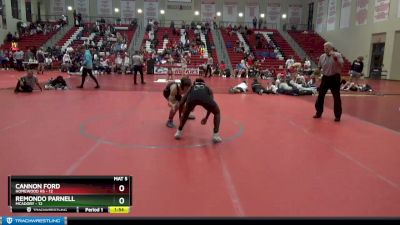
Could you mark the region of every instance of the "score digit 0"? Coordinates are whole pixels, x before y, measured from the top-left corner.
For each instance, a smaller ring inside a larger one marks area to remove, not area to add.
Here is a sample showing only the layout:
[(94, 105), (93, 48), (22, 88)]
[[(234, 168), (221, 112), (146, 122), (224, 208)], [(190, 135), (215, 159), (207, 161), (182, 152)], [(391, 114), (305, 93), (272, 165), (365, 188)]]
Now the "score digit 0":
[(124, 192), (125, 188), (124, 185), (120, 185), (119, 187), (119, 191), (122, 192)]
[(119, 202), (122, 206), (125, 202), (125, 199), (122, 197), (120, 199), (119, 197)]

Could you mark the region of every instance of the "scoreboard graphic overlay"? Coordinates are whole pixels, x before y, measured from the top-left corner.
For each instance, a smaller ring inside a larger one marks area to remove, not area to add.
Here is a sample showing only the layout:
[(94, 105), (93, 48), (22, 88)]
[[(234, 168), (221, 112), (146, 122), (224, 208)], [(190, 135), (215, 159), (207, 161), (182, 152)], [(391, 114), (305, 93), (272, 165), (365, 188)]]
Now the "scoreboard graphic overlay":
[(8, 176), (8, 202), (11, 212), (18, 213), (98, 213), (129, 213), (132, 205), (132, 176)]

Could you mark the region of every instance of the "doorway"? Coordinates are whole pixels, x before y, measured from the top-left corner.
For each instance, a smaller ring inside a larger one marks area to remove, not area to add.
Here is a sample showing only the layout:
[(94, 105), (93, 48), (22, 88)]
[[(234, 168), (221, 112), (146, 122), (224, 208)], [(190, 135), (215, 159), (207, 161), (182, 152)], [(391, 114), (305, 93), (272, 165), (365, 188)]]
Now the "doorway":
[(37, 13), (38, 11), (37, 17), (37, 21), (41, 21), (41, 2), (38, 2), (37, 5)]
[(314, 6), (314, 2), (310, 2), (312, 3), (309, 3), (309, 8), (308, 19), (307, 28), (309, 31), (313, 30), (313, 22)]
[(32, 10), (31, 1), (25, 1), (26, 11), (26, 19), (28, 22), (32, 22)]
[(383, 62), (384, 56), (386, 33), (381, 33), (383, 34), (373, 34), (372, 39), (372, 47), (370, 67), (370, 78), (375, 79), (381, 79), (382, 75), (382, 70), (384, 66)]

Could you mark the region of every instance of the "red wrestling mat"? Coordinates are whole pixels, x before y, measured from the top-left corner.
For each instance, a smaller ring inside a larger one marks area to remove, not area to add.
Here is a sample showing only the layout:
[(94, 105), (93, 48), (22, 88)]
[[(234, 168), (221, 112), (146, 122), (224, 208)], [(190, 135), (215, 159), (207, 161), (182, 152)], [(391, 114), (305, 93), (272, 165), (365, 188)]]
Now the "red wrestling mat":
[[(215, 97), (220, 106), (222, 114), (221, 133), (224, 142), (215, 145), (211, 142), (212, 116), (206, 126), (200, 125), (200, 120), (206, 112), (201, 108), (195, 108), (196, 120), (187, 122), (182, 140), (176, 141), (173, 137), (175, 130), (165, 126), (168, 113), (167, 104), (160, 92), (138, 89), (151, 89), (152, 84), (148, 81), (149, 85), (133, 87), (138, 91), (105, 91), (92, 89), (91, 81), (83, 91), (53, 91), (14, 95), (10, 90), (0, 91), (0, 101), (2, 105), (0, 112), (0, 161), (0, 195), (2, 199), (0, 206), (0, 215), (10, 215), (6, 202), (8, 175), (102, 175), (131, 174), (134, 180), (132, 216), (358, 216), (400, 216), (400, 162), (398, 147), (400, 135), (396, 132), (370, 123), (345, 114), (340, 123), (333, 122), (333, 112), (327, 108), (322, 119), (318, 120), (310, 118), (314, 113), (313, 103), (289, 96), (269, 96), (216, 94)], [(114, 85), (103, 81), (102, 86)], [(224, 85), (218, 84), (217, 89)]]

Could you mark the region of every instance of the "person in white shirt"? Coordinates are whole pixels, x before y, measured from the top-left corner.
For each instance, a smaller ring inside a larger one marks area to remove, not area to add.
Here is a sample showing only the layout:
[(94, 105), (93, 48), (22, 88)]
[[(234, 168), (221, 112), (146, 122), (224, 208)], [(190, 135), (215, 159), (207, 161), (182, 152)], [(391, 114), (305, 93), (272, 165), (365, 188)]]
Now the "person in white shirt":
[(150, 40), (154, 40), (154, 33), (155, 32), (151, 31), (149, 33), (149, 38)]
[(45, 68), (51, 70), (52, 68), (52, 63), (53, 61), (51, 57), (49, 56), (48, 55), (45, 59)]
[(207, 77), (208, 71), (210, 75), (208, 76), (211, 77), (212, 75), (212, 67), (214, 63), (213, 60), (214, 59), (210, 56), (207, 61), (207, 69), (206, 67), (205, 77)]
[(127, 49), (127, 45), (128, 44), (124, 43), (122, 45), (121, 43), (120, 49), (121, 47), (121, 51), (125, 51)]
[(62, 62), (61, 71), (66, 71), (66, 73), (71, 65), (71, 58), (68, 52), (68, 51), (64, 54)]
[(127, 71), (130, 70), (131, 65), (130, 64), (130, 58), (127, 52), (125, 52), (125, 56), (123, 62), (123, 70), (126, 75), (127, 73)]
[(286, 71), (287, 73), (288, 71), (292, 66), (295, 62), (293, 58), (293, 56), (290, 56), (286, 61), (285, 65)]
[(75, 50), (71, 47), (69, 47), (66, 49), (68, 53), (70, 53), (74, 51)]
[(246, 93), (248, 89), (248, 85), (246, 81), (244, 81), (242, 82), (229, 90), (229, 92), (234, 94), (239, 93)]
[(84, 42), (85, 47), (86, 46), (89, 46), (90, 44), (90, 40), (88, 39), (87, 38)]
[(97, 46), (99, 48), (101, 48), (103, 44), (103, 38), (102, 38), (98, 41)]
[(154, 23), (153, 19), (149, 19), (149, 26), (150, 24), (152, 28), (154, 24)]
[(115, 60), (115, 68), (114, 72), (120, 72), (122, 70), (123, 60), (120, 54), (118, 54)]
[(63, 24), (67, 24), (67, 17), (64, 15), (63, 14), (61, 18), (63, 23)]
[(102, 58), (100, 60), (100, 65), (99, 70), (101, 74), (104, 74), (104, 72), (110, 73), (108, 72), (111, 71), (110, 66), (109, 68), (109, 63), (108, 59)]
[(182, 55), (181, 60), (181, 64), (182, 68), (187, 68), (187, 61), (184, 55), (183, 57)]
[(311, 61), (307, 58), (306, 58), (303, 65), (303, 70), (306, 75), (311, 75), (312, 72), (311, 67)]

